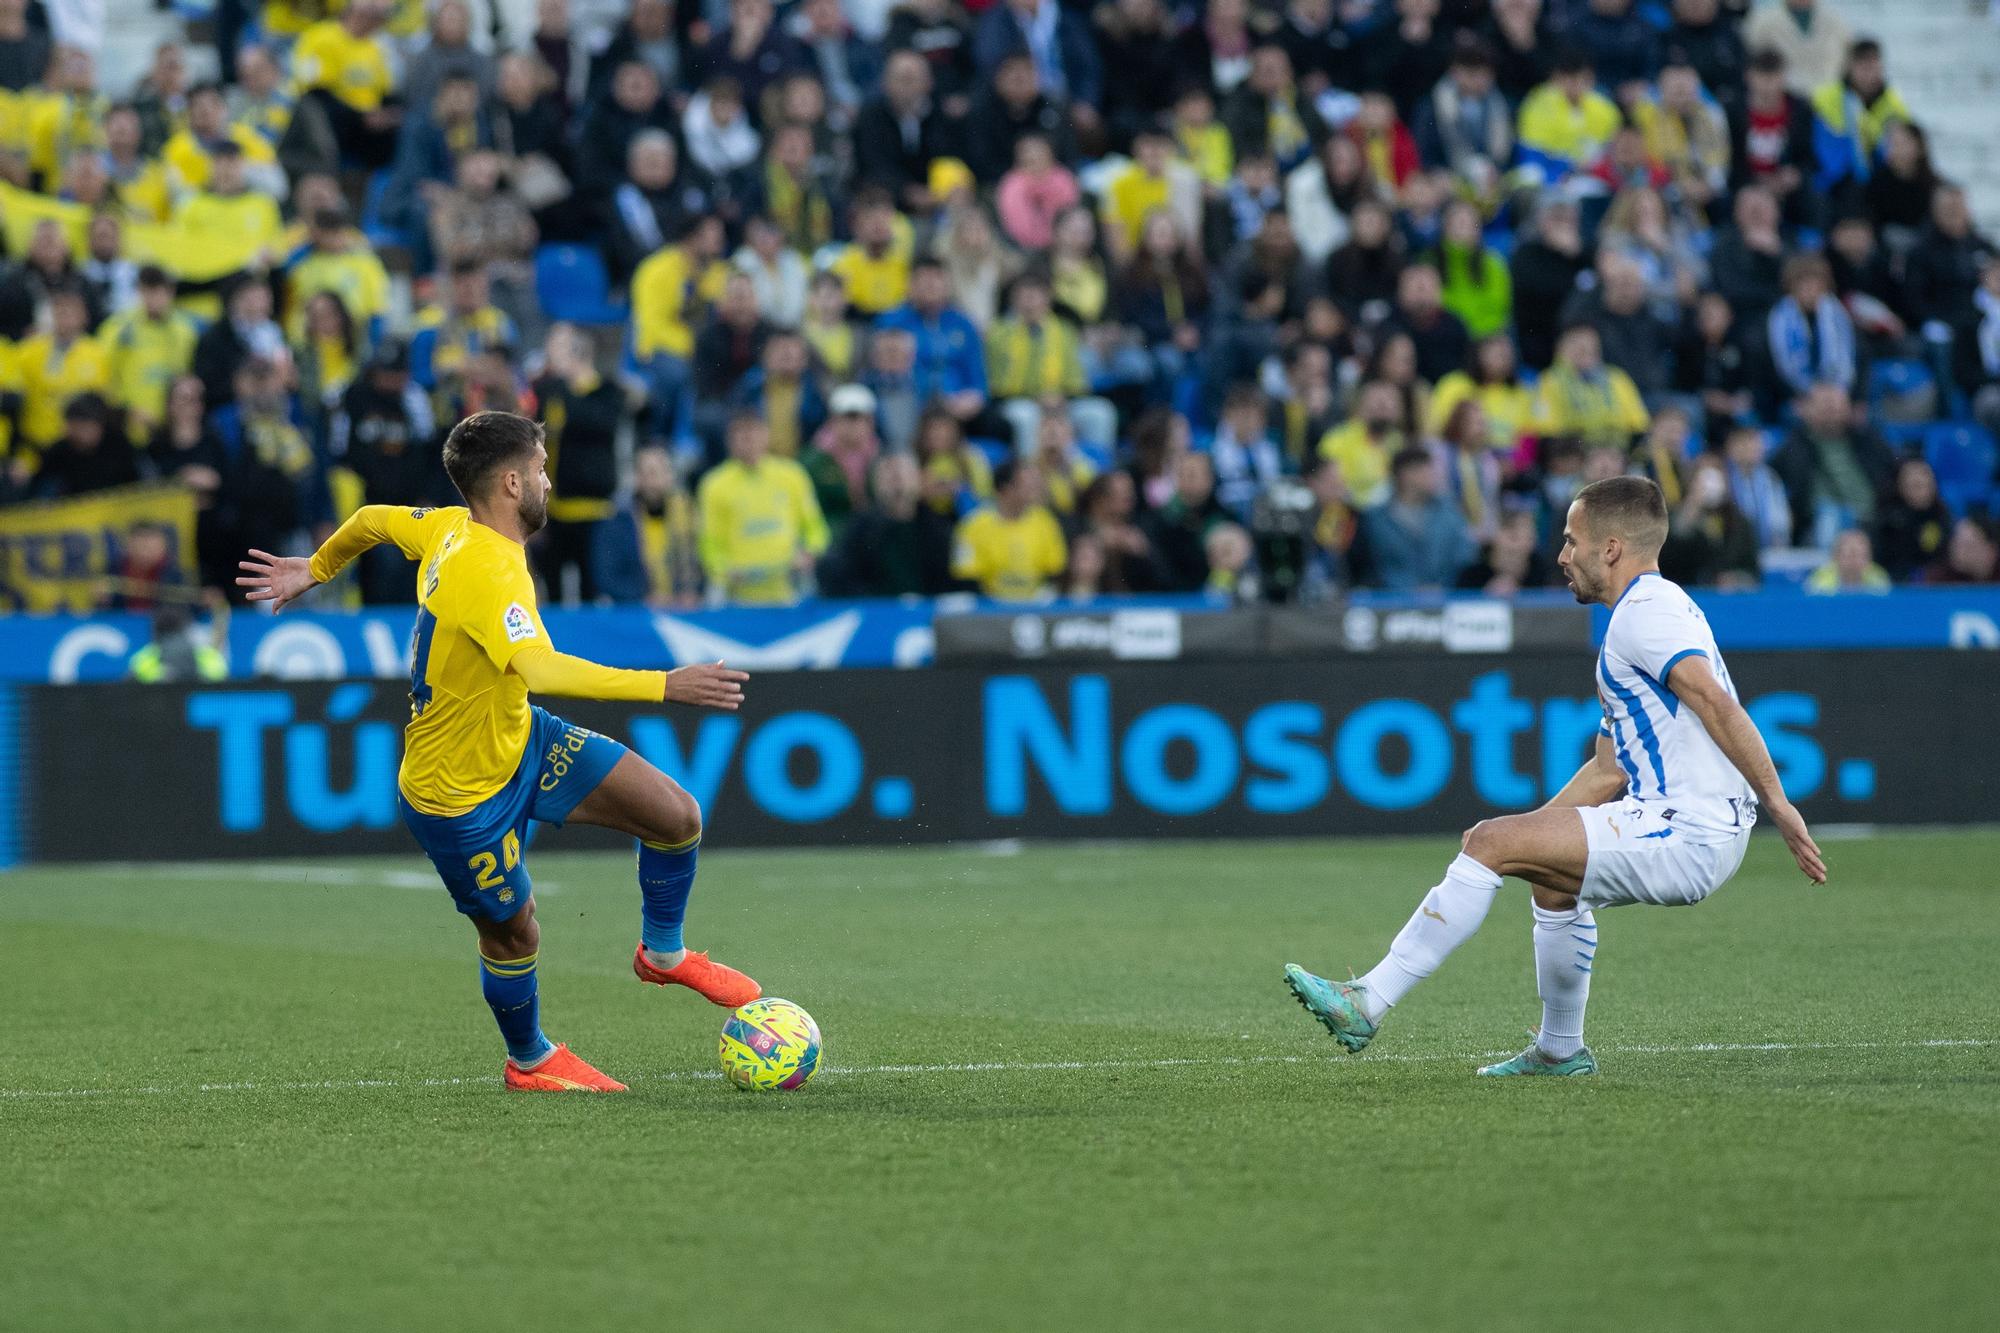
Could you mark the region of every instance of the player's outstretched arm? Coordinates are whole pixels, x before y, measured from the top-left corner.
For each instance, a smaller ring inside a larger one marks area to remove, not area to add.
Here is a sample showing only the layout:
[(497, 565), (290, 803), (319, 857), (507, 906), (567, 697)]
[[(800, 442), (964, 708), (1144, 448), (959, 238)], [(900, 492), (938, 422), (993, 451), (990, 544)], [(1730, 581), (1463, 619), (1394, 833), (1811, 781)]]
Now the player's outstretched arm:
[(1544, 808), (1571, 808), (1596, 806), (1618, 799), (1628, 789), (1628, 780), (1616, 761), (1610, 740), (1600, 734), (1596, 740), (1593, 754), (1559, 792), (1546, 802)]
[(244, 572), (235, 582), (247, 590), (247, 601), (273, 603), (273, 611), (280, 611), (316, 586), (332, 579), (345, 565), (378, 544), (396, 544), (414, 561), (424, 554), (424, 527), (446, 511), (368, 504), (357, 509), (310, 558), (276, 556), (254, 549), (238, 566)]
[(607, 700), (678, 703), (733, 712), (741, 705), (747, 673), (727, 668), (721, 663), (691, 665), (671, 671), (642, 671), (611, 668), (537, 644), (517, 650), (508, 663), (533, 693)]
[(1667, 684), (1677, 697), (1699, 717), (1711, 738), (1750, 785), (1761, 807), (1782, 836), (1799, 867), (1813, 883), (1826, 883), (1826, 864), (1801, 815), (1785, 795), (1763, 739), (1746, 712), (1716, 678), (1706, 657), (1697, 654), (1681, 658), (1670, 670)]

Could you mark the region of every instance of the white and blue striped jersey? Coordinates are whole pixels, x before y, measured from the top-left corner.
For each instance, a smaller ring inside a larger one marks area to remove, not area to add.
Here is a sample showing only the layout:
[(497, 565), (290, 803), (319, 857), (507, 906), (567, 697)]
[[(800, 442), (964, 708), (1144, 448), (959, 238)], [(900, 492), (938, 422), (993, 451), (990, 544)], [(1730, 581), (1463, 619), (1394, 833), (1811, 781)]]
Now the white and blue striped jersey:
[(1652, 571), (1633, 580), (1614, 606), (1597, 665), (1597, 687), (1605, 718), (1600, 731), (1611, 739), (1619, 765), (1629, 780), (1629, 798), (1664, 807), (1663, 818), (1689, 833), (1728, 834), (1754, 823), (1755, 805), (1749, 785), (1716, 744), (1692, 709), (1685, 708), (1666, 682), (1674, 666), (1688, 656), (1702, 655), (1732, 699), (1737, 693), (1704, 614), (1682, 588)]

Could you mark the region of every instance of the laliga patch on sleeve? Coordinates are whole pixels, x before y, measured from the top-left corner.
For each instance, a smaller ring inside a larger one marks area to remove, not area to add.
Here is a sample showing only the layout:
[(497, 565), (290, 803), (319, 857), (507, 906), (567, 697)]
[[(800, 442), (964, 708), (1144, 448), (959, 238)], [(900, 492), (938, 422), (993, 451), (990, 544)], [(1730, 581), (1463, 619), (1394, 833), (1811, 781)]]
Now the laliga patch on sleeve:
[(537, 636), (538, 631), (532, 616), (519, 602), (509, 606), (504, 616), (505, 631), (508, 641), (515, 643)]

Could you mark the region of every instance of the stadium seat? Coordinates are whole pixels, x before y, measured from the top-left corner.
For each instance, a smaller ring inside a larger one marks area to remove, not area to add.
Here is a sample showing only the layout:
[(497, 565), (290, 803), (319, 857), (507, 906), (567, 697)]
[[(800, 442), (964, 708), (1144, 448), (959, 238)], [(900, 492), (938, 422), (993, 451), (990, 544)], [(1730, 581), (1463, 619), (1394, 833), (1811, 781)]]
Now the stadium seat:
[(609, 276), (600, 253), (591, 247), (569, 244), (551, 244), (540, 247), (535, 254), (536, 292), (544, 311), (551, 320), (587, 325), (623, 324), (628, 319), (628, 307), (611, 299)]
[(1994, 493), (1996, 467), (2000, 467), (2000, 446), (1988, 432), (1978, 426), (1947, 422), (1933, 425), (1926, 431), (1923, 444), (1924, 454), (1936, 473), (1941, 497), (1955, 514), (1963, 514), (1969, 509), (1986, 509)]
[(1894, 358), (1878, 361), (1870, 366), (1867, 380), (1866, 397), (1869, 406), (1876, 416), (1886, 421), (1902, 423), (1926, 421), (1935, 415), (1937, 403), (1937, 383), (1933, 370), (1924, 360), (1917, 358)]
[(1931, 421), (1902, 421), (1878, 419), (1876, 424), (1884, 439), (1900, 453), (1921, 452), (1926, 436), (1935, 423)]
[(368, 180), (359, 221), (361, 230), (371, 245), (378, 250), (392, 249), (409, 250), (414, 248), (413, 239), (404, 228), (389, 225), (382, 219), (382, 206), (390, 184), (392, 173), (390, 169), (384, 168), (373, 173)]

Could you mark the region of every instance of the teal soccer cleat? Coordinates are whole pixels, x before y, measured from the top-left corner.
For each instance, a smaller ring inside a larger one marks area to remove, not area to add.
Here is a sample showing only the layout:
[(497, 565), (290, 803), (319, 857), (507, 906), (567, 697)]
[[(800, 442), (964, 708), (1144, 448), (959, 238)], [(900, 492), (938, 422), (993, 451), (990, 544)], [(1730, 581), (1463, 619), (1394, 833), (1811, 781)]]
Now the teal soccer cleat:
[(1360, 1005), (1359, 997), (1367, 992), (1359, 982), (1336, 982), (1315, 975), (1294, 964), (1286, 964), (1284, 982), (1305, 1009), (1315, 1017), (1344, 1048), (1351, 1052), (1358, 1052), (1368, 1045), (1378, 1030), (1378, 1025), (1367, 1018)]
[(1599, 1068), (1592, 1051), (1586, 1046), (1569, 1058), (1558, 1060), (1543, 1053), (1538, 1045), (1532, 1045), (1507, 1060), (1477, 1069), (1477, 1075), (1485, 1077), (1538, 1076), (1579, 1076), (1596, 1074)]

